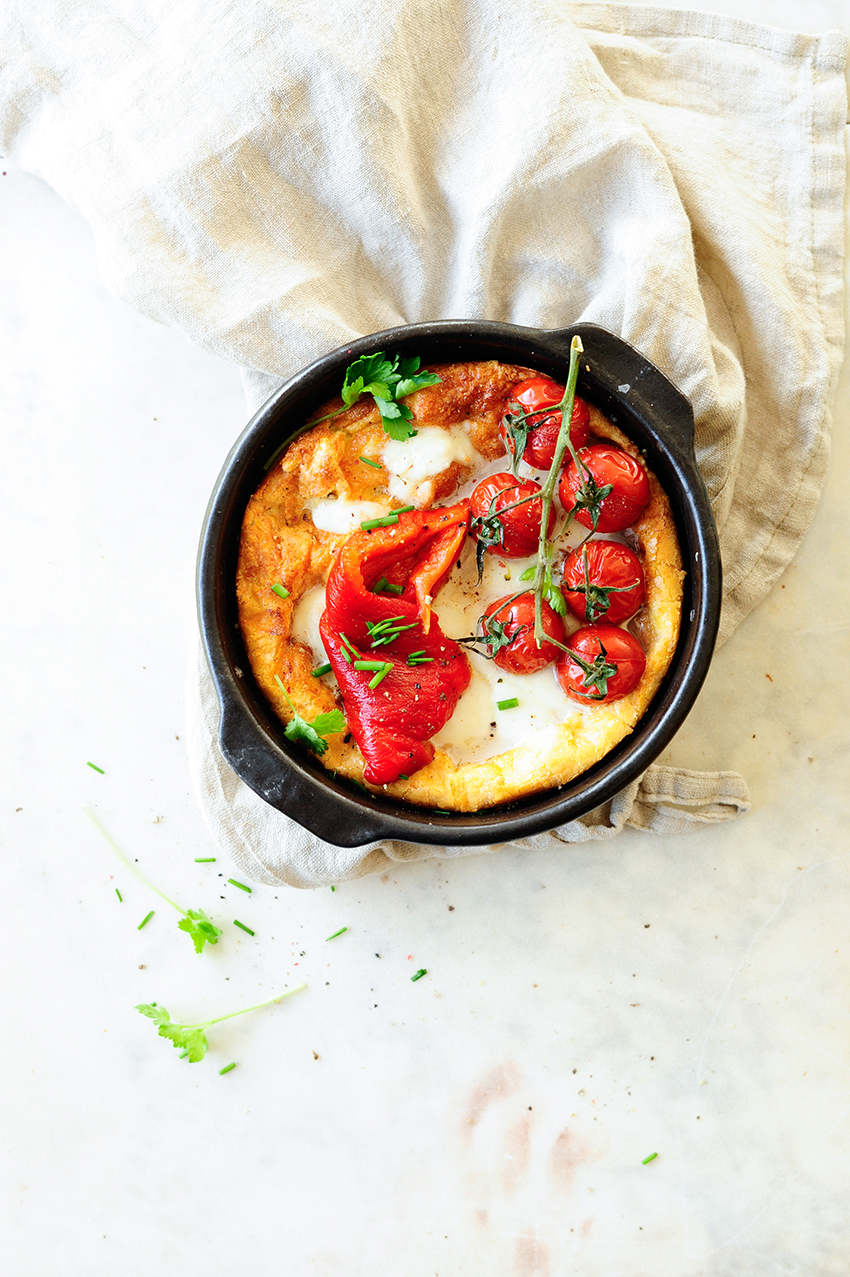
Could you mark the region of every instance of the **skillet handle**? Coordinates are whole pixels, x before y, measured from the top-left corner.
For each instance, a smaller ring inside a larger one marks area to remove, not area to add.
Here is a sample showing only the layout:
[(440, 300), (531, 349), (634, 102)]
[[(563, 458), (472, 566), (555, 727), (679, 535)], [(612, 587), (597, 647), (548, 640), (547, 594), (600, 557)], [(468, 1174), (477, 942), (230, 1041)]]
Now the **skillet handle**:
[(264, 800), (313, 834), (337, 846), (356, 847), (388, 837), (397, 836), (394, 831), (388, 834), (385, 825), (365, 803), (348, 793), (327, 773), (322, 773), (323, 784), (317, 789), (316, 780), (309, 773), (309, 758), (303, 766), (257, 732), (241, 702), (232, 697), (218, 695), (222, 710), (218, 734), (219, 746), (224, 759), (240, 778)]
[[(683, 393), (653, 364), (634, 347), (605, 329), (593, 324), (580, 324), (567, 329), (557, 330), (549, 334), (552, 339), (563, 341), (568, 361), (570, 344), (574, 335), (580, 336), (585, 349), (580, 365), (580, 382), (589, 367), (592, 382), (600, 389), (610, 408), (625, 403), (634, 415), (652, 431), (651, 422), (664, 421), (665, 439), (678, 446), (691, 462), (694, 458), (694, 418), (692, 406)], [(600, 408), (606, 412), (606, 404), (600, 403)]]

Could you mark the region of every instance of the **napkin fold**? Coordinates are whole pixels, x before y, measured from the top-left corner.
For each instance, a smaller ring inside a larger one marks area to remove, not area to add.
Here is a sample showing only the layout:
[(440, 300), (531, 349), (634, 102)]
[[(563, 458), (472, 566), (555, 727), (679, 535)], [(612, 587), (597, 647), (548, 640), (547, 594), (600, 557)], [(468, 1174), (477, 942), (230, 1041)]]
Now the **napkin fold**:
[[(0, 21), (5, 46), (17, 50), (0, 71), (0, 138), (6, 152), (46, 180), (90, 219), (108, 286), (144, 314), (182, 328), (199, 346), (243, 364), (252, 407), (307, 361), (364, 333), (408, 322), (473, 316), (549, 328), (591, 321), (620, 334), (655, 362), (694, 403), (698, 459), (717, 520), (725, 575), (721, 642), (762, 598), (793, 555), (814, 513), (827, 461), (831, 403), (843, 352), (842, 280), (846, 39), (837, 33), (806, 37), (712, 15), (630, 5), (484, 0), (385, 0), (377, 12), (350, 0), (188, 0), (168, 8), (157, 0), (91, 1), (83, 9), (60, 0), (12, 1)], [(228, 771), (214, 743), (217, 714), (206, 669), (196, 663), (191, 676), (190, 757), (204, 811), (215, 835), (250, 876), (308, 886), (374, 871), (388, 861), (469, 852), (386, 843), (350, 851), (325, 845), (264, 804)], [(748, 805), (741, 778), (655, 767), (605, 809), (522, 845), (541, 846), (609, 835), (628, 825), (664, 832), (736, 815)]]

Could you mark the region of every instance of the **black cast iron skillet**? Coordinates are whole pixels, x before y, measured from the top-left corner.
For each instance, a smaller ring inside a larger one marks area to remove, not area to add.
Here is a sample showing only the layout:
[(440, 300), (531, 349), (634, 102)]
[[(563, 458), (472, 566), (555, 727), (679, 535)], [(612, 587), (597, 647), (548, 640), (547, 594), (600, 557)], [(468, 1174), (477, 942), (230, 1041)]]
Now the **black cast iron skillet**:
[[(197, 579), (199, 619), (208, 662), (221, 705), (220, 747), (230, 766), (261, 798), (325, 840), (349, 848), (383, 838), (434, 844), (475, 845), (507, 842), (555, 827), (580, 816), (608, 800), (638, 777), (668, 744), (690, 710), (707, 672), (717, 631), (721, 594), (721, 571), (716, 532), (704, 485), (695, 463), (693, 412), (686, 398), (633, 347), (593, 324), (550, 332), (491, 322), (454, 321), (407, 326), (368, 336), (323, 357), (290, 379), (258, 411), (228, 455), (210, 500), (200, 543)], [(339, 392), (347, 365), (362, 354), (378, 351), (419, 356), (424, 364), (494, 359), (531, 368), (564, 383), (571, 339), (578, 333), (584, 346), (577, 391), (619, 426), (643, 451), (671, 501), (686, 570), (681, 637), (672, 664), (655, 698), (633, 732), (596, 765), (570, 783), (523, 800), (469, 814), (442, 814), (368, 793), (332, 776), (311, 754), (285, 740), (281, 723), (253, 679), (239, 627), (235, 585), (241, 523), (248, 500), (265, 476), (264, 465), (325, 401)]]

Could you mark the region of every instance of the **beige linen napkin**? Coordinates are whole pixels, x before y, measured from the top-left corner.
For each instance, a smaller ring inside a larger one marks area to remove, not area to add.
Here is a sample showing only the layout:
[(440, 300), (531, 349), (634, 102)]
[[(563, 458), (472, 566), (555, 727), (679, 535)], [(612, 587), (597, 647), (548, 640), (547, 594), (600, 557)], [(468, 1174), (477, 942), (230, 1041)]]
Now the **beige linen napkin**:
[[(92, 224), (105, 277), (114, 291), (146, 314), (179, 326), (204, 348), (244, 364), (251, 407), (305, 362), (368, 331), (427, 319), (477, 317), (548, 327), (597, 322), (638, 346), (690, 397), (696, 413), (698, 456), (719, 525), (725, 575), (721, 639), (758, 603), (794, 553), (815, 509), (826, 465), (831, 402), (843, 348), (841, 277), (846, 41), (841, 35), (801, 36), (707, 15), (625, 5), (485, 0), (387, 0), (376, 10), (348, 0), (188, 0), (168, 8), (157, 0), (91, 1), (81, 8), (59, 0), (13, 1), (0, 21), (5, 46), (18, 50), (0, 73), (0, 127), (5, 148), (83, 211)], [(307, 886), (373, 871), (390, 860), (462, 853), (462, 849), (386, 844), (346, 851), (323, 844), (261, 802), (225, 767), (215, 744), (217, 713), (206, 671), (198, 665), (190, 676), (191, 761), (210, 828), (249, 876)], [(537, 847), (609, 835), (627, 824), (662, 831), (734, 816), (747, 807), (741, 778), (653, 767), (643, 779), (592, 816), (522, 844)]]

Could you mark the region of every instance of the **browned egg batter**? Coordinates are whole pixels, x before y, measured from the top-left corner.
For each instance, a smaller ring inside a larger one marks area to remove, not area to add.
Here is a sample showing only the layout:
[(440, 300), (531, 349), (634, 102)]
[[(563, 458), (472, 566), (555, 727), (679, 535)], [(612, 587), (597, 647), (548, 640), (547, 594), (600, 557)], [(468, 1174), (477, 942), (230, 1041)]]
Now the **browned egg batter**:
[[(342, 707), (333, 675), (314, 678), (312, 671), (327, 660), (317, 635), (324, 586), (334, 556), (359, 523), (407, 504), (421, 508), (457, 502), (486, 474), (509, 468), (498, 427), (513, 386), (535, 374), (532, 369), (490, 362), (432, 365), (442, 382), (407, 397), (418, 437), (401, 443), (388, 440), (371, 397), (294, 439), (249, 501), (244, 518), (237, 577), (240, 623), (251, 666), (259, 685), (285, 723), (292, 715), (275, 677), (279, 676), (297, 712), (306, 719)], [(475, 652), (468, 654), (474, 676), (450, 723), (432, 740), (438, 749), (431, 764), (383, 788), (393, 798), (446, 810), (475, 811), (565, 784), (597, 762), (631, 731), (646, 710), (670, 665), (679, 635), (684, 571), (669, 501), (648, 467), (651, 497), (639, 520), (622, 535), (642, 561), (646, 582), (645, 604), (628, 625), (646, 650), (646, 669), (636, 689), (616, 702), (579, 704), (562, 693), (552, 666), (533, 675), (507, 675)], [(488, 551), (484, 580), (478, 585), (473, 541), (468, 538), (458, 567), (433, 603), (443, 631), (455, 639), (470, 635), (489, 602), (517, 590), (520, 573), (534, 560), (506, 560)], [(335, 733), (320, 761), (331, 771), (363, 784), (363, 757), (349, 733)], [(617, 444), (646, 465), (637, 448), (590, 404), (591, 436)], [(521, 704), (510, 712), (497, 712), (497, 701), (515, 696)], [(320, 408), (317, 417), (342, 406), (338, 398)], [(290, 592), (285, 600), (270, 589), (278, 581)], [(587, 532), (576, 526), (564, 552)], [(568, 631), (581, 623), (567, 619)]]

